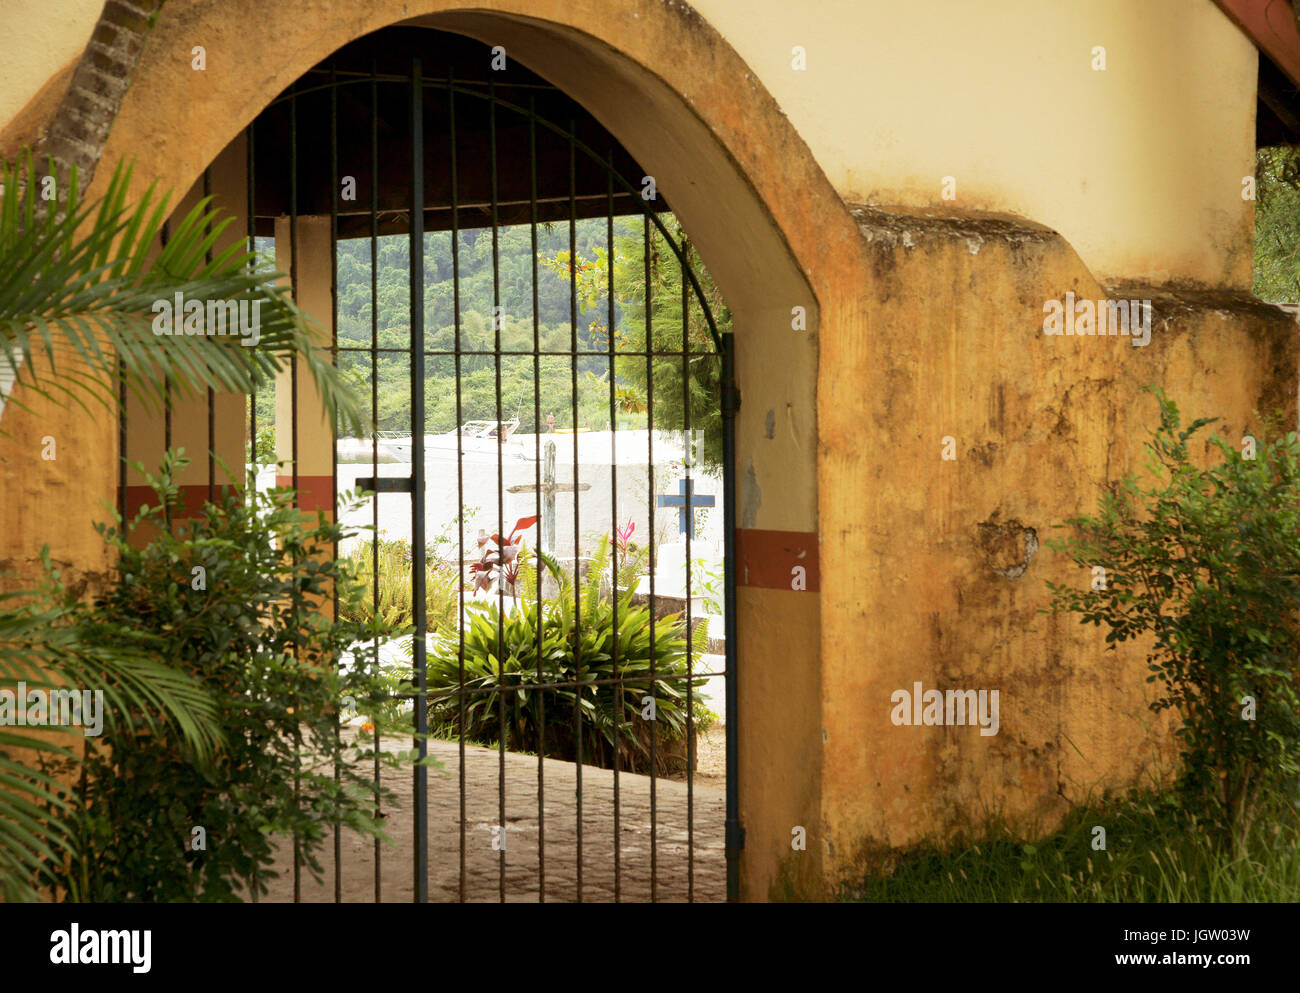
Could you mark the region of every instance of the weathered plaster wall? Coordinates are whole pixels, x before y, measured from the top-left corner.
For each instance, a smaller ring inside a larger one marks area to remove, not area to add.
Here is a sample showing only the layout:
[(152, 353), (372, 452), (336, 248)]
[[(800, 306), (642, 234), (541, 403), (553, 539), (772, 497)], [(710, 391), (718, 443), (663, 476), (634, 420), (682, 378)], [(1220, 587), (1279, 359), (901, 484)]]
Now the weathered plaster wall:
[[(826, 896), (884, 850), (977, 817), (997, 795), (1006, 813), (1050, 818), (1094, 784), (1129, 780), (1144, 760), (1142, 700), (1125, 685), (1139, 661), (1100, 662), (1098, 644), (1066, 624), (1038, 617), (1047, 574), (1065, 578), (1043, 545), (1053, 523), (1094, 503), (1097, 484), (1127, 469), (1148, 419), (1134, 391), (1153, 378), (1240, 423), (1262, 399), (1293, 395), (1297, 360), (1290, 323), (1244, 305), (1219, 313), (1182, 299), (1178, 320), (1141, 351), (1121, 339), (1043, 339), (1041, 303), (1067, 291), (1103, 296), (1089, 271), (1135, 279), (1195, 278), (1234, 287), (1248, 279), (1249, 210), (1238, 194), (1248, 170), (1253, 52), (1209, 3), (1084, 1), (1068, 9), (1008, 0), (1000, 30), (968, 4), (928, 4), (925, 19), (883, 3), (784, 6), (701, 0), (699, 11), (658, 0), (379, 0), (360, 9), (317, 0), (169, 2), (110, 135), (105, 160), (140, 153), (163, 185), (184, 190), (277, 92), (346, 41), (402, 18), (438, 14), (429, 24), (493, 39), (586, 104), (659, 179), (737, 314), (741, 468), (760, 494), (748, 530), (819, 537), (821, 583), (806, 592), (759, 586), (741, 589), (741, 800), (748, 836), (742, 871), (746, 898)], [(1003, 689), (1002, 728), (996, 738), (889, 724), (890, 692), (915, 682)], [(849, 211), (839, 193), (918, 204), (935, 202), (942, 176), (958, 178), (958, 206), (1011, 209), (1056, 226), (1064, 237), (1022, 222)], [(1108, 74), (1066, 79), (1060, 49), (1078, 41), (1085, 68), (1092, 44), (1108, 44)], [(1212, 83), (1163, 81), (1170, 70), (1210, 63)], [(82, 427), (91, 447), (112, 450), (112, 424)], [(112, 474), (86, 476), (86, 494), (111, 495)], [(807, 73), (788, 68), (791, 45), (808, 47)], [(190, 70), (190, 46), (207, 45), (208, 72)], [(809, 307), (809, 331), (790, 330), (791, 307)], [(958, 439), (958, 461), (938, 459), (943, 435)], [(1041, 545), (1019, 573), (1026, 527)], [(807, 827), (808, 851), (790, 851), (792, 827)]]
[[(1102, 630), (1038, 613), (1049, 599), (1045, 581), (1085, 584), (1091, 579), (1046, 545), (1067, 516), (1096, 510), (1101, 486), (1140, 466), (1143, 442), (1157, 418), (1155, 399), (1138, 392), (1148, 383), (1165, 387), (1186, 417), (1222, 416), (1224, 436), (1236, 443), (1248, 428), (1258, 432), (1253, 413), (1282, 409), (1294, 423), (1300, 355), (1295, 324), (1285, 315), (1242, 294), (1165, 294), (1138, 286), (1105, 289), (1094, 281), (1067, 243), (1047, 229), (1006, 219), (855, 209), (866, 252), (860, 283), (869, 287), (864, 324), (852, 335), (822, 335), (819, 385), (821, 532), (826, 581), (823, 591), (823, 804), (828, 877), (849, 882), (901, 845), (975, 826), (995, 814), (1031, 827), (1050, 827), (1070, 802), (1109, 786), (1122, 787), (1170, 764), (1151, 736), (1169, 728), (1147, 711), (1144, 660), (1135, 647), (1107, 648)], [(1135, 348), (1127, 337), (1056, 337), (1043, 334), (1044, 302), (1069, 292), (1081, 298), (1151, 298), (1154, 312), (1151, 344)], [(925, 689), (998, 689), (1001, 723), (997, 735), (981, 736), (977, 727), (894, 726), (890, 695), (919, 681)], [(941, 459), (944, 436), (955, 439), (956, 461)]]

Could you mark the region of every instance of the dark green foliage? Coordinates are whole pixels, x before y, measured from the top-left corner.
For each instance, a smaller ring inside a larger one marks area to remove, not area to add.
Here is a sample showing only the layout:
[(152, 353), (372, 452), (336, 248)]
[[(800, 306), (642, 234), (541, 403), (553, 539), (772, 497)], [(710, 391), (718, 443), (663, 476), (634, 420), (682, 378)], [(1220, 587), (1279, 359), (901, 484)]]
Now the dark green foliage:
[[(383, 623), (403, 632), (414, 625), (411, 547), (405, 539), (387, 540), (382, 538), (374, 549), (369, 542), (361, 545), (347, 557), (346, 564), (356, 577), (364, 595), (354, 603), (340, 606), (344, 616), (361, 623), (370, 623), (377, 613)], [(455, 625), (458, 614), (461, 585), (456, 564), (442, 557), (435, 546), (426, 550), (426, 623), (430, 633)], [(375, 610), (373, 599), (375, 568), (377, 562), (379, 577), (379, 610)]]
[[(321, 872), (317, 854), (335, 824), (363, 833), (382, 834), (373, 815), (376, 798), (392, 799), (374, 787), (348, 740), (353, 732), (339, 729), (339, 716), (354, 710), (385, 729), (398, 720), (386, 698), (370, 639), (387, 633), (382, 626), (331, 619), (319, 610), (334, 589), (345, 608), (363, 595), (348, 570), (328, 553), (344, 529), (319, 515), (313, 521), (291, 506), (291, 491), (225, 491), (198, 516), (166, 526), (163, 507), (177, 507), (176, 475), (187, 461), (169, 453), (153, 486), (160, 506), (143, 508), (127, 529), (97, 525), (120, 559), (116, 581), (93, 604), (81, 608), (80, 626), (100, 639), (147, 638), (158, 660), (197, 679), (213, 700), (226, 744), (213, 761), (197, 754), (174, 731), (120, 723), (108, 731), (85, 761), (75, 797), (80, 809), (72, 862), (50, 867), (70, 899), (100, 901), (231, 901), (254, 887), (263, 892), (275, 854), (271, 836), (297, 832), (304, 864), (314, 876)], [(355, 654), (349, 672), (339, 673), (339, 656), (347, 650)], [(206, 851), (192, 845), (196, 826), (206, 833)], [(382, 760), (393, 766), (401, 757), (388, 755)]]
[(1254, 293), (1264, 300), (1276, 303), (1300, 303), (1300, 150), (1289, 146), (1261, 148), (1257, 152), (1254, 271)]
[[(139, 631), (114, 629), (106, 639), (95, 626), (82, 623), (78, 594), (65, 588), (44, 547), (45, 582), (39, 589), (0, 595), (0, 688), (16, 700), (23, 693), (70, 689), (103, 693), (103, 724), (111, 730), (134, 723), (137, 733), (168, 733), (205, 761), (223, 742), (214, 704), (200, 683), (190, 675), (168, 666), (156, 658), (157, 641)], [(52, 770), (76, 768), (81, 754), (48, 735), (45, 727), (0, 726), (0, 902), (37, 902), (55, 881), (49, 865), (61, 865), (75, 837), (76, 798), (66, 796), (66, 783), (49, 774)], [(95, 734), (93, 717), (82, 714), (82, 731)]]
[(1206, 468), (1193, 462), (1189, 444), (1210, 420), (1202, 418), (1183, 429), (1177, 405), (1156, 391), (1162, 417), (1147, 446), (1150, 484), (1144, 487), (1133, 474), (1102, 496), (1099, 514), (1067, 520), (1076, 536), (1049, 544), (1082, 566), (1105, 568), (1104, 590), (1086, 580), (1079, 587), (1048, 584), (1054, 596), (1052, 610), (1078, 613), (1081, 622), (1108, 626), (1108, 643), (1148, 637), (1149, 682), (1158, 682), (1160, 695), (1151, 704), (1153, 711), (1175, 710), (1182, 722), (1178, 732), (1184, 751), (1180, 791), (1189, 808), (1220, 825), (1237, 844), (1244, 844), (1263, 797), (1293, 791), (1300, 768), (1300, 704), (1294, 675), (1300, 653), (1300, 443), (1293, 431), (1271, 442), (1259, 441), (1253, 459), (1215, 434), (1207, 444), (1219, 456)]
[[(720, 402), (721, 363), (716, 342), (698, 296), (669, 240), (652, 224), (647, 253), (643, 219), (622, 219), (615, 224), (614, 291), (616, 302), (613, 331), (616, 372), (615, 406), (647, 416), (652, 395), (654, 427), (664, 430), (703, 432), (705, 451), (696, 453), (705, 463), (721, 464), (722, 424)], [(595, 245), (585, 258), (580, 246), (575, 274), (579, 300), (593, 315), (589, 328), (600, 348), (609, 350), (609, 255), (605, 246)], [(660, 218), (676, 246), (680, 246), (721, 336), (732, 333), (730, 310), (676, 217), (665, 214)], [(570, 281), (570, 261), (567, 247), (542, 262), (565, 287)], [(648, 365), (644, 357), (616, 353), (649, 352), (654, 356)], [(650, 326), (647, 330), (647, 274), (649, 285)], [(608, 405), (608, 380), (604, 394)]]
[[(438, 640), (427, 662), (431, 722), (457, 735), (462, 725), (467, 739), (484, 744), (500, 743), (503, 702), (506, 748), (575, 760), (580, 737), (583, 762), (613, 768), (617, 748), (622, 769), (648, 770), (650, 736), (644, 699), (653, 695), (656, 720), (656, 772), (668, 771), (670, 761), (680, 760), (687, 729), (687, 650), (684, 621), (677, 614), (655, 620), (652, 640), (649, 608), (631, 605), (634, 588), (620, 589), (617, 601), (599, 593), (604, 558), (596, 556), (576, 605), (572, 584), (564, 581), (558, 599), (542, 603), (540, 611), (528, 577), (520, 585), (526, 592), (502, 614), (497, 603), (469, 605), (464, 651), (465, 708), (460, 711), (460, 651), (455, 636)], [(711, 717), (696, 696), (694, 727), (702, 728)], [(567, 687), (539, 691), (522, 687), (546, 683), (573, 683)], [(639, 567), (635, 561), (620, 571), (620, 584)], [(617, 675), (624, 681), (623, 689), (606, 682)], [(697, 656), (704, 647), (697, 641), (693, 647)], [(600, 546), (607, 557), (608, 540)]]

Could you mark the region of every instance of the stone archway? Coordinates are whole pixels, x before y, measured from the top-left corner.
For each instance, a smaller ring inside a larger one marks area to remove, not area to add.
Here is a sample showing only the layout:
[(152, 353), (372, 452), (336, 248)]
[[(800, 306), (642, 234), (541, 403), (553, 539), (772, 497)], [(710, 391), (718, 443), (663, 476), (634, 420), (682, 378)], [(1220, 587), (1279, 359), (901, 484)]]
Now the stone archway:
[[(218, 8), (196, 2), (170, 4), (151, 35), (102, 151), (105, 161), (138, 158), (137, 191), (151, 180), (178, 191), (191, 187), (204, 169), (285, 85), (350, 40), (393, 23), (433, 26), (496, 44), (581, 102), (641, 161), (673, 204), (734, 311), (742, 405), (738, 421), (740, 698), (741, 820), (748, 834), (742, 865), (742, 897), (825, 893), (822, 845), (789, 861), (791, 826), (822, 824), (822, 659), (818, 493), (817, 353), (820, 327), (847, 334), (862, 321), (863, 301), (843, 288), (860, 282), (862, 242), (845, 207), (775, 102), (731, 47), (689, 7), (646, 0), (528, 3), (510, 0), (469, 9), (443, 0), (375, 3), (362, 14), (325, 8), (307, 17), (297, 3), (241, 1)], [(191, 65), (194, 45), (203, 44), (206, 68), (197, 72)], [(115, 472), (109, 463), (102, 483), (109, 490)], [(104, 448), (111, 450), (111, 430), (104, 428)]]

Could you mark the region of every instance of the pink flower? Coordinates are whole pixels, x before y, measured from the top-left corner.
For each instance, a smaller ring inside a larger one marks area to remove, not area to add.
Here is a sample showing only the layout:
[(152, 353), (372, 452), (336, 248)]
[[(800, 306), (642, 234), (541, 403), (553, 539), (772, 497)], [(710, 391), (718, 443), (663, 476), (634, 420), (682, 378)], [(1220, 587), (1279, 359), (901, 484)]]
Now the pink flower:
[(616, 544), (621, 555), (626, 555), (629, 541), (631, 536), (635, 530), (635, 524), (631, 517), (625, 526), (616, 527)]

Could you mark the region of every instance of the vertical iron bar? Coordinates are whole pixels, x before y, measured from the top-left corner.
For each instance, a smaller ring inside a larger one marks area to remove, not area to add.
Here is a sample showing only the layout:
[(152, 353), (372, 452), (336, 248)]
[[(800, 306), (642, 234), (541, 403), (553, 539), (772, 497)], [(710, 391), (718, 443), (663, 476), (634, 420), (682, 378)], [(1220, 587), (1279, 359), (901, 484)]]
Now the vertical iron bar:
[(576, 174), (575, 121), (570, 118), (568, 134), (569, 154), (569, 236), (571, 299), (571, 324), (572, 422), (573, 453), (574, 533), (573, 567), (575, 607), (574, 620), (575, 672), (577, 683), (574, 706), (576, 754), (575, 762), (576, 796), (576, 902), (582, 903), (583, 862), (582, 761), (582, 722), (580, 702), (582, 698), (581, 615), (579, 496), (579, 459), (578, 344), (577, 331)]
[(411, 74), (412, 182), (410, 217), (410, 259), (412, 435), (412, 601), (414, 618), (415, 720), (417, 764), (414, 770), (415, 834), (415, 903), (426, 903), (428, 899), (428, 836), (427, 767), (424, 763), (427, 752), (426, 628), (427, 620), (425, 553), (425, 488), (424, 237), (423, 84), (420, 58), (412, 58)]
[(119, 459), (118, 466), (118, 512), (121, 519), (120, 528), (124, 531), (126, 526), (128, 477), (127, 472), (128, 446), (127, 433), (127, 408), (128, 404), (127, 383), (125, 368), (119, 356), (118, 367), (118, 401), (119, 405), (118, 426)]
[[(534, 95), (529, 93), (530, 218), (533, 331), (535, 462), (535, 494), (538, 523), (537, 542), (537, 681), (540, 686), (544, 682), (543, 661), (544, 622), (543, 611), (543, 582), (544, 568), (541, 537), (546, 522), (542, 522), (542, 462), (540, 388), (540, 329), (538, 277), (536, 116)], [(545, 829), (544, 805), (545, 721), (545, 691), (538, 692), (539, 735), (538, 756), (538, 856), (539, 902), (545, 903), (545, 865), (544, 861)]]
[[(255, 176), (254, 123), (249, 124), (246, 131), (246, 225), (249, 252), (252, 257), (250, 261), (250, 270), (256, 272)], [(258, 431), (256, 408), (260, 384), (255, 377), (249, 401), (250, 460), (252, 464), (253, 477), (251, 483), (255, 488), (259, 465), (257, 458), (257, 435)]]
[(497, 145), (495, 82), (490, 79), (488, 113), (490, 194), (490, 216), (492, 232), (492, 264), (494, 349), (497, 473), (498, 527), (500, 558), (498, 581), (497, 649), (498, 665), (498, 716), (500, 731), (498, 777), (501, 847), (498, 854), (499, 876), (499, 902), (505, 903), (506, 833), (505, 774), (506, 724), (504, 680), (505, 549), (503, 463), (503, 421), (501, 375), (502, 327), (504, 320), (500, 305)]
[[(173, 431), (172, 374), (168, 372), (164, 384), (164, 452), (168, 452), (172, 449)], [(160, 230), (160, 243), (164, 251), (170, 239), (170, 219), (165, 219), (162, 224)], [(167, 530), (171, 532), (173, 512), (171, 503), (167, 502), (164, 506), (164, 517)]]
[[(208, 500), (212, 502), (215, 498), (215, 392), (210, 385), (206, 390), (207, 410), (208, 455), (207, 461), (208, 481)], [(210, 167), (204, 169), (202, 177), (203, 189), (203, 196), (206, 200), (212, 196)], [(209, 266), (214, 258), (210, 247), (205, 252), (205, 261)], [(211, 223), (205, 225), (205, 234), (211, 235)]]
[(462, 904), (466, 899), (467, 872), (466, 831), (466, 746), (465, 731), (467, 718), (465, 676), (465, 587), (464, 576), (465, 546), (464, 535), (465, 519), (462, 424), (463, 419), (461, 380), (462, 368), (462, 349), (460, 316), (458, 182), (454, 74), (454, 67), (448, 67), (448, 101), (450, 168), (450, 205), (453, 294), (454, 356), (456, 380), (457, 489), (460, 512), (458, 523), (459, 558), (458, 563), (458, 721), (459, 855), (458, 897)]
[[(290, 272), (291, 292), (295, 304), (299, 304), (298, 248), (297, 237), (298, 215), (297, 83), (292, 88), (289, 104), (290, 114)], [(298, 388), (299, 363), (296, 357), (290, 361), (291, 385), (291, 474), (295, 508), (301, 505), (298, 493), (299, 483)], [(295, 860), (295, 880), (298, 874)]]
[[(613, 530), (611, 537), (611, 596), (613, 640), (612, 661), (615, 725), (613, 783), (614, 903), (621, 902), (620, 777), (622, 731), (624, 716), (624, 692), (619, 670), (618, 564), (617, 449), (616, 441), (617, 433), (615, 332), (614, 213), (613, 189), (614, 156), (611, 148), (608, 153), (607, 179), (607, 336), (609, 359), (610, 434), (611, 446), (611, 519)], [(651, 653), (653, 657), (655, 644), (651, 641)]]
[[(250, 122), (246, 131), (246, 227), (250, 257), (250, 271), (256, 272), (255, 175), (255, 157), (254, 140), (255, 122)], [(252, 479), (246, 479), (246, 485), (256, 489), (259, 464), (257, 460), (257, 427), (256, 406), (259, 383), (254, 379), (252, 392), (249, 397), (250, 458), (252, 465)], [(258, 890), (259, 884), (257, 867), (255, 863), (252, 872), (252, 887), (251, 902), (257, 903), (259, 899)]]
[[(371, 253), (370, 308), (371, 321), (370, 356), (372, 443), (372, 476), (378, 478), (378, 394), (377, 371), (378, 348), (377, 343), (378, 324), (377, 307), (378, 233), (377, 226), (378, 204), (378, 97), (377, 65), (372, 57), (370, 88), (371, 105), (370, 136), (370, 245)], [(377, 492), (372, 499), (372, 600), (375, 617), (380, 616), (379, 568), (379, 496)], [(374, 840), (374, 899), (376, 904), (382, 902), (381, 840), (377, 835)], [(373, 729), (373, 773), (376, 795), (381, 786), (380, 740), (377, 722)], [(378, 661), (379, 637), (376, 633), (374, 641), (374, 650)], [(382, 811), (376, 806), (376, 818), (382, 817)]]
[[(340, 194), (338, 174), (338, 133), (337, 80), (335, 63), (331, 58), (330, 73), (330, 160), (331, 182), (330, 205), (330, 235), (331, 357), (333, 365), (338, 366), (338, 255), (338, 198)], [(338, 419), (337, 412), (333, 419), (331, 437), (331, 504), (334, 521), (338, 522), (338, 468), (337, 455)], [(336, 903), (342, 902), (342, 866), (341, 824), (336, 821), (333, 827), (334, 881), (334, 899)], [(333, 779), (337, 790), (341, 776), (340, 760), (342, 716), (340, 712), (335, 721), (335, 754), (333, 766)], [(335, 585), (332, 589), (333, 616), (337, 619), (339, 610), (338, 590)], [(332, 542), (332, 558), (338, 561), (338, 540)]]
[(726, 786), (725, 845), (727, 901), (739, 901), (739, 860), (744, 838), (739, 825), (738, 789), (738, 713), (737, 654), (738, 647), (735, 575), (735, 421), (740, 399), (734, 380), (734, 334), (722, 334), (722, 378), (723, 456), (725, 679), (724, 686)]
[(680, 234), (679, 250), (681, 285), (683, 373), (683, 404), (686, 453), (685, 466), (685, 511), (687, 523), (685, 541), (685, 613), (687, 648), (687, 724), (686, 739), (687, 761), (687, 878), (688, 884), (687, 901), (694, 902), (694, 841), (693, 776), (695, 759), (693, 708), (693, 625), (691, 607), (691, 548), (693, 535), (694, 511), (691, 503), (693, 491), (692, 474), (694, 460), (691, 456), (690, 370), (688, 248), (686, 237), (683, 230)]
[[(653, 441), (654, 431), (653, 405), (654, 401), (654, 350), (651, 271), (653, 246), (650, 216), (648, 207), (643, 215), (643, 246), (645, 339), (647, 374), (648, 509), (649, 527), (649, 637), (651, 646), (656, 644), (656, 600), (655, 587), (657, 534), (655, 516), (656, 503), (654, 449)], [(657, 719), (650, 721), (650, 861), (651, 865), (650, 898), (652, 903), (657, 901), (657, 777), (656, 773)], [(651, 651), (650, 678), (651, 714), (657, 718), (657, 670), (655, 653)]]
[[(290, 268), (291, 293), (294, 303), (299, 304), (297, 217), (297, 83), (291, 89), (290, 108)], [(298, 360), (296, 356), (290, 360), (291, 382), (291, 474), (295, 508), (300, 508), (299, 481), (298, 396)], [(300, 839), (296, 829), (293, 833), (293, 880), (294, 904), (301, 901), (301, 876)], [(294, 788), (295, 807), (300, 797), (300, 774), (295, 763)], [(295, 760), (299, 759), (300, 734), (296, 734)]]

